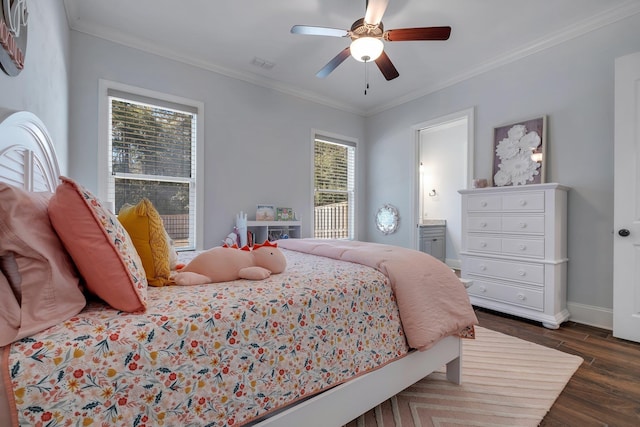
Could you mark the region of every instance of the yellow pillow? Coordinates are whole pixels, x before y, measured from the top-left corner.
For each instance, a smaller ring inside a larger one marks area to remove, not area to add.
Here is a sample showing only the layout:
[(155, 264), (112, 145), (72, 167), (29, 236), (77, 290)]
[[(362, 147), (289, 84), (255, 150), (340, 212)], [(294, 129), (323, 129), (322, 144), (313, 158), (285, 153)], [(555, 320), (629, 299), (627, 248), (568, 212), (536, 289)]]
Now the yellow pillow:
[(144, 198), (136, 206), (128, 205), (123, 206), (118, 215), (118, 219), (130, 236), (141, 260), (147, 277), (148, 284), (152, 286), (163, 286), (171, 284), (170, 275), (170, 247), (161, 217), (150, 200)]

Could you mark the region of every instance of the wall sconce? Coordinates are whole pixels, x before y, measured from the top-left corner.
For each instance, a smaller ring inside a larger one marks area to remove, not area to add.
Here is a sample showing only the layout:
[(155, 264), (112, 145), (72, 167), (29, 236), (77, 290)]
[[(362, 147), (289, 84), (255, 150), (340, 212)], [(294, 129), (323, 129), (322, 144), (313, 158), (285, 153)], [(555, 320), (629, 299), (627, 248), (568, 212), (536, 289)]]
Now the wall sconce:
[(539, 152), (537, 153), (532, 153), (531, 158), (532, 161), (535, 162), (541, 162), (543, 158), (543, 153)]

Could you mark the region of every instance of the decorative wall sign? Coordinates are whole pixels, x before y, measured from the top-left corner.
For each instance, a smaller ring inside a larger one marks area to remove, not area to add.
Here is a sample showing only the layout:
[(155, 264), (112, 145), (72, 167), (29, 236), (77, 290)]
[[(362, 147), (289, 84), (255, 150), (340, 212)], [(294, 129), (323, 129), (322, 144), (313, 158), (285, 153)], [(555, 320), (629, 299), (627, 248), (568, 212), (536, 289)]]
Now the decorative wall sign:
[(23, 70), (27, 44), (27, 25), (28, 19), (27, 0), (0, 0), (2, 4), (0, 10), (0, 67), (10, 76), (16, 76)]
[(494, 128), (494, 151), (493, 180), (494, 186), (518, 185), (544, 183), (545, 177), (544, 156), (546, 156), (546, 116), (527, 120)]

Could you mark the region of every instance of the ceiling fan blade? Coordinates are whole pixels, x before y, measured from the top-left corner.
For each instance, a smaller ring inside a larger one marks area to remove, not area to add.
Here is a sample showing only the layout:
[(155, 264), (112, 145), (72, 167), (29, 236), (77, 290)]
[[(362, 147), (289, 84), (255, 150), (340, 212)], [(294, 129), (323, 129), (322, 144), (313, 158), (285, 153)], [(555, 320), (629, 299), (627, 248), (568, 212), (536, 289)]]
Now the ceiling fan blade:
[(337, 55), (319, 71), (315, 74), (319, 78), (324, 78), (326, 77), (345, 60), (350, 56), (350, 47), (347, 47)]
[(393, 80), (399, 76), (399, 73), (385, 52), (383, 51), (381, 55), (375, 60), (375, 62), (387, 81)]
[(332, 28), (312, 26), (300, 25), (294, 25), (291, 29), (291, 33), (295, 34), (312, 35), (326, 36), (339, 37), (346, 37), (349, 33), (345, 30)]
[(365, 12), (364, 23), (371, 25), (379, 25), (388, 5), (389, 0), (367, 0), (366, 13)]
[(450, 37), (451, 27), (447, 26), (441, 27), (431, 27), (413, 28), (395, 29), (386, 31), (383, 38), (388, 41), (405, 41), (428, 40), (446, 40)]

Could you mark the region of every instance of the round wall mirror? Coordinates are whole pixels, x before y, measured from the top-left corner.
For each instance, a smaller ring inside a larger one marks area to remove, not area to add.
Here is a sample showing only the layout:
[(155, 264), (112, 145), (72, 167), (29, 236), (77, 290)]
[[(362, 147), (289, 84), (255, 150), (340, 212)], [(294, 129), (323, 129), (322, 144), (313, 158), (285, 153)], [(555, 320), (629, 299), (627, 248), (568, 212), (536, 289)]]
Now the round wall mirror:
[(379, 231), (386, 235), (393, 233), (398, 229), (399, 216), (397, 208), (389, 204), (386, 204), (380, 208), (379, 208), (376, 214), (376, 226)]

